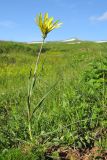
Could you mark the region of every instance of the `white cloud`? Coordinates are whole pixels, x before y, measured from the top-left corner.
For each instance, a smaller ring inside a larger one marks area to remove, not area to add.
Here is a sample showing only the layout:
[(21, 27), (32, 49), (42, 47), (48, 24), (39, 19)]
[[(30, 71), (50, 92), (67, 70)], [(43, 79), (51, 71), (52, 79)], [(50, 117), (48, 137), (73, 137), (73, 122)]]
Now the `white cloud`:
[(90, 20), (95, 21), (107, 21), (107, 12), (104, 12), (102, 15), (98, 16), (94, 16), (90, 17)]
[(8, 20), (4, 20), (6, 21), (0, 21), (0, 27), (10, 28), (10, 29), (14, 28), (16, 24), (12, 21)]

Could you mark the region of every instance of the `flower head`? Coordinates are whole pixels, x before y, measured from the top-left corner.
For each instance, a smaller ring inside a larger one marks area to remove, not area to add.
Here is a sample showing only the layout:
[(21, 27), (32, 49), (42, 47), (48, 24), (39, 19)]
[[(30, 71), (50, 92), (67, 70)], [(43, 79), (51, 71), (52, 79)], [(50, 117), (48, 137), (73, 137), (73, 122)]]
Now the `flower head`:
[(40, 13), (36, 18), (36, 22), (40, 29), (42, 33), (43, 38), (45, 39), (46, 38), (48, 33), (53, 30), (53, 29), (58, 28), (60, 27), (62, 23), (57, 23), (60, 21), (58, 20), (54, 22), (53, 23), (54, 18), (52, 17), (49, 18), (48, 15), (48, 13), (45, 13), (44, 17), (42, 17), (42, 13)]

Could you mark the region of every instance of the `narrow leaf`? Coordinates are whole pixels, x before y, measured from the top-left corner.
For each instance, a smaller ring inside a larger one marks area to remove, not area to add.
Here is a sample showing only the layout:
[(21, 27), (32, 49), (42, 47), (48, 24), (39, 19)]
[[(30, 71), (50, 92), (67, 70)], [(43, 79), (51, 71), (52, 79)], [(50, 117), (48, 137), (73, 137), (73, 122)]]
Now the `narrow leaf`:
[(58, 83), (56, 82), (49, 90), (40, 100), (37, 104), (33, 111), (30, 119), (31, 119), (36, 110), (40, 107), (41, 107), (41, 105), (46, 98), (56, 85)]

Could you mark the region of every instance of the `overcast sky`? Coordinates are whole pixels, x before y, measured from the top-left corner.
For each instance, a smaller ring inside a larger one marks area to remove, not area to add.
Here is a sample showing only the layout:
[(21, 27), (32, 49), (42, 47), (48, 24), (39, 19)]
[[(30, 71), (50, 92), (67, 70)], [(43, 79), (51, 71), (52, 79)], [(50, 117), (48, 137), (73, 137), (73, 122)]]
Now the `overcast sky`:
[(41, 40), (41, 34), (37, 26), (34, 21), (36, 15), (41, 12), (43, 13), (48, 12), (50, 16), (54, 16), (55, 20), (59, 19), (63, 23), (62, 27), (49, 33), (47, 40), (63, 40), (68, 39), (74, 37), (76, 37), (83, 40), (107, 40), (107, 0), (0, 0), (0, 40), (26, 41), (27, 42), (32, 41), (36, 41)]

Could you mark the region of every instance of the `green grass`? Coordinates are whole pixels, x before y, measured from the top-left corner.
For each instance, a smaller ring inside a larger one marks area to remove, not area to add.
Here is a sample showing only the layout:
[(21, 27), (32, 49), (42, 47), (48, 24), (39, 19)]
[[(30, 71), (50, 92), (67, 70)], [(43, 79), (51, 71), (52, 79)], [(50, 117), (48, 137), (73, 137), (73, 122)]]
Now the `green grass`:
[[(36, 112), (32, 125), (33, 135), (35, 139), (33, 146), (28, 149), (28, 156), (19, 150), (23, 151), (29, 141), (29, 138), (27, 130), (27, 111), (26, 107), (28, 79), (30, 70), (34, 68), (34, 66), (39, 45), (35, 44), (30, 45), (12, 42), (0, 42), (0, 117), (1, 128), (0, 137), (1, 160), (6, 156), (13, 160), (21, 154), (28, 159), (34, 159), (38, 157), (43, 159), (43, 153), (45, 149), (52, 145), (65, 145), (80, 148), (89, 148), (95, 146), (99, 146), (105, 149), (107, 148), (107, 139), (106, 135), (107, 121), (106, 119), (107, 115), (106, 107), (107, 101), (107, 93), (106, 89), (107, 83), (107, 43), (99, 44), (88, 42), (83, 42), (79, 44), (51, 43), (44, 44), (43, 54), (41, 56), (37, 82), (32, 99), (32, 107), (34, 108), (39, 101), (50, 88), (57, 82), (55, 87), (45, 100), (41, 106)], [(44, 63), (43, 69), (41, 73), (42, 63)], [(3, 153), (6, 149), (6, 154)], [(24, 143), (25, 147), (22, 147)]]

